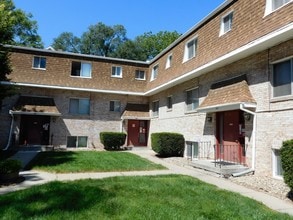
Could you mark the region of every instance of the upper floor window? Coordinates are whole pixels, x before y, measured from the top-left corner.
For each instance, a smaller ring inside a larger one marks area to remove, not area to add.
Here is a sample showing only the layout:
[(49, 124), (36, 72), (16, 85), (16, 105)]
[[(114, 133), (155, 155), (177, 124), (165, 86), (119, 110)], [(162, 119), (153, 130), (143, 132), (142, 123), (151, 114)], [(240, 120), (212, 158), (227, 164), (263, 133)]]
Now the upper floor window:
[(145, 71), (141, 70), (136, 70), (135, 73), (135, 79), (141, 80), (145, 80)]
[(33, 68), (40, 69), (46, 69), (46, 58), (44, 57), (39, 57), (35, 56), (33, 59)]
[(122, 78), (122, 67), (118, 66), (112, 66), (112, 75), (110, 76), (115, 77)]
[(71, 72), (71, 76), (85, 77), (89, 78), (91, 77), (91, 73), (92, 67), (90, 63), (86, 63), (82, 62), (73, 61), (72, 64)]
[(69, 112), (70, 114), (83, 115), (89, 115), (90, 111), (90, 100), (86, 98), (78, 99), (80, 98), (70, 98), (69, 108)]
[(198, 106), (199, 105), (199, 101), (198, 88), (193, 88), (195, 89), (187, 90), (186, 93), (186, 109), (187, 111), (191, 111), (195, 110)]
[(168, 55), (166, 63), (166, 69), (170, 67), (171, 67), (172, 58), (172, 54)]
[(292, 94), (293, 88), (292, 90), (293, 84), (293, 59), (289, 59), (289, 60), (284, 61), (273, 65), (273, 96), (276, 97), (290, 95), (292, 95), (293, 93)]
[(222, 17), (221, 24), (220, 35), (222, 35), (228, 32), (232, 29), (233, 13), (234, 12), (230, 12), (230, 13)]
[(266, 6), (265, 15), (266, 15), (277, 9), (290, 2), (293, 2), (293, 0), (266, 0)]
[(158, 117), (159, 115), (159, 101), (155, 101), (153, 102), (152, 103), (152, 116), (154, 117)]
[(155, 65), (152, 70), (151, 81), (157, 78), (158, 73), (159, 65)]
[(110, 101), (110, 109), (109, 110), (113, 112), (120, 112), (121, 106), (121, 102), (117, 100), (113, 101)]
[(189, 41), (185, 44), (184, 56), (184, 60), (183, 60), (184, 62), (196, 56), (197, 48), (197, 38), (195, 38)]

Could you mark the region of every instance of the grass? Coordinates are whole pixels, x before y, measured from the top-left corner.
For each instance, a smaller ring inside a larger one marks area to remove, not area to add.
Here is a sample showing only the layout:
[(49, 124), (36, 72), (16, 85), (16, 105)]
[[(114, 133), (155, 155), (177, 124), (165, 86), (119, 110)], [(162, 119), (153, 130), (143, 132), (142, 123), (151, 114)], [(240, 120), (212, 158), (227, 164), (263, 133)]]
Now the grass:
[(156, 164), (149, 161), (145, 159), (131, 153), (125, 152), (111, 152), (81, 151), (68, 151), (64, 152), (42, 152), (37, 155), (28, 165), (25, 169), (31, 169), (40, 170), (48, 172), (59, 173), (66, 173), (89, 172), (100, 172), (123, 171), (135, 171), (148, 170), (165, 169), (162, 165)]
[(121, 177), (116, 177), (97, 180), (83, 180), (68, 182), (54, 182), (24, 190), (7, 194), (0, 197), (0, 219), (93, 219), (182, 219), (186, 220), (193, 219), (217, 219), (221, 220), (234, 219), (241, 219), (245, 220), (254, 219), (261, 220), (276, 219), (280, 220), (285, 219), (293, 219), (288, 215), (275, 212), (258, 202), (235, 193), (222, 190), (191, 177), (180, 175), (167, 175), (165, 176)]

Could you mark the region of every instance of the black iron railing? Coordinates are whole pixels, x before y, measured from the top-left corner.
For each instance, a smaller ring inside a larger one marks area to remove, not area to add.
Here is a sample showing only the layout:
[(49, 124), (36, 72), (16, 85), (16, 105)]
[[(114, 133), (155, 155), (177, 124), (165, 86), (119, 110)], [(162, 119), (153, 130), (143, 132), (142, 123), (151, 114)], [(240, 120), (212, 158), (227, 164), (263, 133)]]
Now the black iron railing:
[(235, 164), (245, 165), (246, 163), (246, 153), (247, 145), (243, 144), (225, 145), (220, 144), (216, 144), (215, 146), (214, 144), (214, 152), (215, 166), (220, 165), (218, 166)]

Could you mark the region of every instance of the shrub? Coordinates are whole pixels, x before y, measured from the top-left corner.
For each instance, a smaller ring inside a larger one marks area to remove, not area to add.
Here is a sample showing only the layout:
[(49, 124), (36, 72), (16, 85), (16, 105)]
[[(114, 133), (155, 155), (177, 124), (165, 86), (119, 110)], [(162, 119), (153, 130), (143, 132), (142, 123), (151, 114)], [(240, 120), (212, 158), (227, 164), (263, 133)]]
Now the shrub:
[(21, 162), (18, 160), (11, 159), (7, 159), (7, 160), (0, 161), (0, 173), (3, 174), (7, 174), (19, 172), (21, 168)]
[(100, 138), (101, 142), (106, 150), (118, 150), (124, 145), (126, 137), (126, 134), (121, 132), (101, 132), (100, 134)]
[(292, 191), (293, 189), (293, 140), (287, 140), (289, 141), (284, 141), (282, 147), (280, 151), (282, 168), (283, 168), (284, 172), (283, 176), (284, 178), (285, 183), (289, 186)]
[(162, 132), (160, 133), (155, 133), (151, 134), (151, 141), (152, 149), (161, 156), (163, 157), (178, 156), (183, 156), (184, 148), (184, 144), (185, 142), (183, 134), (166, 132)]

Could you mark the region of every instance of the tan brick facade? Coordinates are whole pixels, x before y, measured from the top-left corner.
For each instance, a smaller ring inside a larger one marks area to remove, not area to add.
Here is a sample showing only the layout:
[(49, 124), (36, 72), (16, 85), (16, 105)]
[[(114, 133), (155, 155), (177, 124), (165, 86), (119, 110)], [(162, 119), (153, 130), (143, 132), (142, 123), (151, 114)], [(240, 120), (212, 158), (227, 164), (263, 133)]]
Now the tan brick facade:
[[(121, 116), (127, 103), (142, 104), (150, 104), (149, 141), (150, 146), (150, 134), (154, 132), (166, 131), (183, 133), (186, 141), (203, 142), (208, 142), (212, 145), (216, 144), (217, 128), (218, 121), (216, 112), (209, 112), (187, 111), (187, 92), (194, 88), (198, 93), (199, 106), (204, 101), (213, 85), (218, 82), (245, 75), (249, 89), (246, 93), (251, 93), (251, 99), (255, 104), (255, 109), (249, 108), (256, 116), (245, 122), (244, 140), (247, 146), (246, 157), (246, 164), (250, 167), (254, 167), (257, 174), (272, 176), (273, 161), (272, 156), (273, 149), (278, 149), (283, 140), (292, 139), (293, 100), (292, 96), (274, 98), (272, 94), (273, 88), (273, 65), (277, 62), (293, 58), (293, 6), (291, 2), (271, 13), (265, 14), (267, 0), (253, 1), (237, 0), (239, 1), (227, 1), (167, 48), (153, 60), (149, 62), (132, 61), (61, 52), (17, 47), (11, 47), (11, 58), (13, 69), (11, 80), (21, 86), (19, 93), (23, 95), (45, 96), (54, 98), (56, 106), (61, 114), (60, 117), (51, 117), (50, 128), (50, 145), (66, 146), (68, 136), (88, 136), (87, 146), (93, 148), (102, 148), (99, 138), (100, 131), (123, 131), (127, 132), (128, 124), (127, 120), (122, 120)], [(6, 113), (14, 107), (18, 97), (4, 99), (4, 104), (0, 118), (3, 122), (0, 127), (1, 144), (5, 146), (9, 132), (11, 117)], [(88, 98), (90, 102), (90, 114), (82, 116), (69, 114), (69, 98)], [(71, 66), (73, 61), (86, 62), (92, 65), (91, 78), (71, 77)], [(196, 55), (189, 60), (183, 61), (187, 43), (192, 39), (197, 39)], [(220, 34), (222, 18), (233, 12), (232, 29), (224, 34)], [(32, 65), (34, 56), (46, 57), (46, 70), (34, 69)], [(13, 126), (13, 139), (17, 145), (21, 116), (16, 114)], [(121, 112), (109, 112), (109, 102), (118, 99), (121, 103)], [(119, 66), (123, 69), (121, 78), (111, 77), (112, 66)], [(152, 118), (152, 105), (153, 101), (159, 101), (159, 115)], [(143, 70), (146, 74), (146, 80), (135, 80), (135, 70)], [(159, 66), (157, 79), (151, 80), (152, 70), (155, 65)], [(167, 97), (172, 97), (172, 109), (167, 108)], [(166, 60), (172, 54), (171, 66), (166, 69)], [(232, 98), (233, 94), (229, 94), (227, 103), (237, 100)], [(253, 152), (254, 146), (256, 155), (254, 164)], [(256, 120), (255, 126), (252, 120)], [(210, 122), (207, 117), (212, 118)]]

